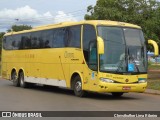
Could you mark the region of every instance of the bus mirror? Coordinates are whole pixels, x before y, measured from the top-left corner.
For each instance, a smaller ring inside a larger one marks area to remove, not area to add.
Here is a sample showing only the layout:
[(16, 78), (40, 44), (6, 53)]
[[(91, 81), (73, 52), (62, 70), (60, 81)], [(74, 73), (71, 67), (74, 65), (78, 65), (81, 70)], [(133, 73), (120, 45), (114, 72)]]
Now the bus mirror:
[(98, 48), (98, 54), (104, 54), (104, 42), (102, 38), (98, 36), (97, 38)]
[(159, 49), (157, 43), (153, 40), (148, 40), (148, 44), (149, 44), (153, 45), (154, 49), (154, 55), (157, 56), (159, 55)]

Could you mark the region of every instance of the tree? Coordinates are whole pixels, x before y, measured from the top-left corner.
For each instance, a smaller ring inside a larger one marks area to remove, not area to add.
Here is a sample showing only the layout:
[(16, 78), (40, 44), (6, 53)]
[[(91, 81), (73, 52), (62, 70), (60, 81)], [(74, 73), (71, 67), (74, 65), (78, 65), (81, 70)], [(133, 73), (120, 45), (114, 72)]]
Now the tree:
[(97, 0), (97, 2), (95, 6), (88, 6), (87, 12), (89, 13), (85, 15), (85, 19), (88, 20), (94, 20), (92, 19), (99, 20), (111, 20), (125, 22), (136, 24), (142, 27), (143, 31), (144, 31), (146, 40), (151, 39), (152, 39), (160, 43), (160, 2), (159, 2), (155, 0)]
[(7, 32), (11, 32), (12, 30), (16, 32), (24, 30), (28, 30), (33, 28), (32, 27), (27, 25), (14, 25), (10, 28), (12, 29), (7, 30)]

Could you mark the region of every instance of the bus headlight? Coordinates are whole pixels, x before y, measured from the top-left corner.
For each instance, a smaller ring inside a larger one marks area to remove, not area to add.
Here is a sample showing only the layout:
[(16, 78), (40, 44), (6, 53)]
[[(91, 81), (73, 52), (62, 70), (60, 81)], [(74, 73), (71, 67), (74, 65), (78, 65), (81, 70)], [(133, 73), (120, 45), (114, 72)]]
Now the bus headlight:
[(101, 78), (99, 79), (103, 82), (112, 83), (114, 83), (114, 81), (110, 79), (105, 78)]
[(143, 83), (147, 82), (146, 79), (147, 78), (139, 78), (138, 81), (139, 83)]

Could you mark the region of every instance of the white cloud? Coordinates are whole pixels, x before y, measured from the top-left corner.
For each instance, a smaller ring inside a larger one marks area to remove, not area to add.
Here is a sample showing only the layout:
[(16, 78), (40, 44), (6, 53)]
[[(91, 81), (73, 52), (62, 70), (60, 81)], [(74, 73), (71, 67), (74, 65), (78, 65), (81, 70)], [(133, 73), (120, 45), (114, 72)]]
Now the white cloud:
[(61, 22), (68, 21), (76, 21), (76, 17), (75, 19), (72, 14), (66, 14), (66, 13), (62, 11), (59, 11), (55, 14), (57, 15), (54, 15), (50, 12), (49, 11), (45, 13), (40, 13), (36, 10), (27, 5), (26, 6), (15, 9), (4, 9), (0, 11), (0, 29), (4, 28), (8, 29), (11, 25), (16, 24), (25, 24), (33, 26), (35, 26), (43, 24), (43, 25), (46, 24)]
[(72, 14), (66, 14), (62, 11), (58, 11), (56, 16), (55, 16), (54, 20), (57, 24), (59, 22), (70, 21), (77, 21), (76, 18), (74, 18)]

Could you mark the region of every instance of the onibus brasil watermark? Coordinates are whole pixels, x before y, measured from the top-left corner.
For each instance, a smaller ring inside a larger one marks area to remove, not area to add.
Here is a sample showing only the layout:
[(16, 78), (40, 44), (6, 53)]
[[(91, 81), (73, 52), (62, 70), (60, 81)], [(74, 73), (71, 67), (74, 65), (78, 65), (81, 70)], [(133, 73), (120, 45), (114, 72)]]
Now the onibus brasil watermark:
[(42, 114), (39, 112), (2, 112), (2, 116), (0, 117), (21, 117), (19, 118), (24, 117), (42, 117)]

